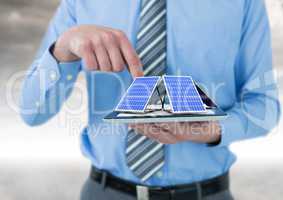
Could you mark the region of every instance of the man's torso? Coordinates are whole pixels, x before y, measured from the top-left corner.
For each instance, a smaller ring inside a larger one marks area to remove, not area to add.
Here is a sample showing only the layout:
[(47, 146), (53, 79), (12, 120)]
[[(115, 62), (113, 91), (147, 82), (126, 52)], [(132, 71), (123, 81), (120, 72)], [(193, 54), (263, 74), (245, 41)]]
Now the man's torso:
[[(167, 6), (167, 74), (191, 75), (201, 85), (222, 109), (228, 109), (235, 103), (237, 88), (235, 78), (239, 70), (234, 67), (241, 37), (241, 29), (244, 10), (244, 0), (222, 0), (217, 2), (210, 0), (184, 0), (172, 1), (168, 0)], [(82, 134), (82, 150), (95, 166), (109, 171), (115, 175), (134, 181), (139, 182), (126, 165), (125, 156), (125, 140), (127, 132), (127, 126), (115, 126), (102, 122), (103, 117), (110, 112), (116, 105), (131, 81), (130, 74), (126, 71), (117, 74), (101, 72), (91, 72), (85, 71), (87, 81), (89, 97), (89, 124)], [(165, 149), (165, 165), (161, 173), (150, 179), (146, 184), (157, 185), (167, 185), (187, 183), (205, 179), (221, 174), (229, 169), (235, 159), (227, 147), (209, 147), (204, 144), (197, 144), (189, 142), (184, 142), (173, 145), (167, 145)], [(138, 19), (140, 8), (140, 1), (124, 1), (108, 0), (98, 1), (77, 1), (76, 10), (76, 18), (77, 24), (92, 24), (110, 27), (122, 30), (126, 33), (133, 45), (135, 45), (138, 28)]]

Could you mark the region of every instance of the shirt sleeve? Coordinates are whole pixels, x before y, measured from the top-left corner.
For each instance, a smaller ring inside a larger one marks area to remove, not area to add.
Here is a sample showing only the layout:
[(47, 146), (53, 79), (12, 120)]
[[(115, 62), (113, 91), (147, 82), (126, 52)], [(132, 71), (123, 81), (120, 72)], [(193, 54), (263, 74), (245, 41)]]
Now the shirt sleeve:
[(266, 9), (263, 0), (246, 0), (245, 15), (242, 27), (242, 35), (241, 42), (235, 66), (235, 71), (237, 90), (237, 101), (233, 107), (226, 111), (229, 115), (227, 119), (220, 122), (222, 130), (222, 137), (218, 146), (227, 146), (233, 142), (245, 139), (263, 136), (276, 126), (279, 120), (280, 114), (280, 104), (278, 98), (278, 94), (277, 85), (275, 81), (272, 65), (272, 56), (270, 30)]
[(50, 50), (52, 46), (59, 36), (65, 31), (76, 24), (74, 4), (74, 0), (63, 0), (58, 8), (56, 13), (50, 23), (47, 31), (34, 61), (28, 71), (23, 82), (20, 100), (20, 112), (23, 119), (26, 123), (32, 126), (41, 124), (45, 122), (53, 116), (58, 113), (64, 101), (69, 97), (81, 67), (81, 62), (79, 61), (67, 63), (58, 63), (51, 53)]

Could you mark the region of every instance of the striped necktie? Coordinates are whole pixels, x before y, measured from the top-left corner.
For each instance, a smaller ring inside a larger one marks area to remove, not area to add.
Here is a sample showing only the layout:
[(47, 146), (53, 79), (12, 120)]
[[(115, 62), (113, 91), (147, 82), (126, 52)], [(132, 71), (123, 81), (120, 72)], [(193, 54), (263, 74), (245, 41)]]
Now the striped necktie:
[[(165, 73), (166, 63), (166, 0), (143, 0), (141, 8), (139, 29), (137, 37), (137, 52), (143, 64), (143, 68), (145, 76), (151, 76), (162, 75)], [(134, 130), (130, 129), (127, 136), (126, 159), (130, 169), (143, 183), (161, 169), (164, 164), (164, 145), (141, 134), (135, 132)]]

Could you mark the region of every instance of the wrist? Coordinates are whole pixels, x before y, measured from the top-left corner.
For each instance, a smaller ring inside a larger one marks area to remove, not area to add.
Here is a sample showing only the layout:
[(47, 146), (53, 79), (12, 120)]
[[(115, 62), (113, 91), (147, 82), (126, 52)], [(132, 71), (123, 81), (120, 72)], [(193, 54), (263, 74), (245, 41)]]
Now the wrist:
[(185, 124), (187, 125), (186, 129), (186, 132), (191, 133), (187, 135), (187, 140), (194, 142), (201, 143), (216, 143), (220, 141), (221, 139), (221, 127), (219, 123), (217, 122), (190, 122)]
[(221, 127), (219, 123), (220, 122), (213, 122), (213, 129), (211, 133), (212, 133), (210, 140), (211, 138), (211, 140), (207, 142), (208, 146), (215, 146), (219, 144), (220, 144), (222, 136), (221, 138), (221, 131), (222, 133)]

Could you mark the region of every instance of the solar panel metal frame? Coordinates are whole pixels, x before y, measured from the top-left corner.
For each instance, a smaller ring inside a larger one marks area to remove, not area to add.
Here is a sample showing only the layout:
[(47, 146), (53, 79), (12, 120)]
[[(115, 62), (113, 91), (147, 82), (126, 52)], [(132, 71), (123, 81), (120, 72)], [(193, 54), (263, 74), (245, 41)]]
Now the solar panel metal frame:
[[(151, 98), (159, 83), (160, 83), (161, 77), (157, 76), (146, 76), (144, 77), (137, 77), (131, 84), (128, 88), (126, 92), (120, 100), (117, 106), (116, 105), (115, 111), (122, 112), (128, 112), (141, 113), (145, 113), (146, 108), (148, 104), (149, 103)], [(149, 95), (146, 103), (144, 107), (143, 106), (143, 110), (138, 110), (118, 109), (118, 108), (120, 105), (124, 100), (124, 99), (127, 95), (130, 89), (133, 85), (136, 79), (141, 79), (145, 78), (143, 79), (148, 78), (158, 78), (152, 90), (150, 95)]]
[[(177, 114), (178, 112), (179, 114), (186, 113), (201, 113), (206, 111), (206, 108), (199, 93), (191, 76), (179, 76), (169, 75), (166, 75), (162, 76), (162, 77), (166, 90), (167, 96), (169, 100), (169, 101), (172, 111), (170, 111)], [(202, 104), (203, 108), (203, 110), (195, 111), (175, 111), (174, 108), (169, 92), (169, 91), (166, 80), (164, 79), (167, 77), (171, 77), (182, 78), (182, 77), (191, 79), (191, 80), (193, 84), (194, 90), (197, 92), (198, 96), (197, 96), (199, 100)]]

